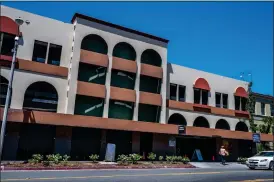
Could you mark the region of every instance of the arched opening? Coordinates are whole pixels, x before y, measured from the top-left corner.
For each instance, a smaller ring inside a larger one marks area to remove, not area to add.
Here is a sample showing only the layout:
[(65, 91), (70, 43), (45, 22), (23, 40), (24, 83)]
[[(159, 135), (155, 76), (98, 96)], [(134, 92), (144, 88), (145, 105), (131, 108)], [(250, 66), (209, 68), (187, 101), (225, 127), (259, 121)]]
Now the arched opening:
[(116, 44), (113, 51), (113, 56), (129, 60), (131, 60), (135, 61), (136, 59), (136, 53), (134, 49), (130, 44), (123, 42)]
[(28, 87), (25, 93), (24, 99), (23, 108), (27, 109), (36, 110), (41, 110), (51, 112), (56, 112), (57, 110), (58, 98), (58, 94), (54, 86), (46, 82), (35, 82)]
[(235, 110), (245, 111), (247, 110), (246, 106), (247, 102), (248, 94), (244, 88), (242, 87), (238, 87), (235, 92), (234, 96), (235, 102)]
[(199, 78), (195, 81), (194, 86), (194, 103), (197, 104), (208, 105), (208, 99), (209, 95), (210, 87), (207, 81), (203, 78)]
[(200, 127), (209, 128), (209, 123), (206, 118), (205, 118), (201, 116), (200, 116), (196, 118), (193, 125), (195, 127)]
[(2, 76), (0, 76), (0, 105), (5, 105), (5, 103), (8, 87), (8, 80)]
[(108, 53), (108, 46), (104, 39), (101, 37), (97, 35), (93, 34), (89, 35), (87, 35), (82, 41), (81, 45), (81, 49), (82, 49), (95, 52), (97, 53), (106, 54)]
[(230, 127), (227, 121), (223, 119), (221, 119), (217, 121), (215, 128), (218, 129), (230, 130)]
[(187, 125), (186, 119), (181, 114), (175, 113), (171, 115), (168, 120), (168, 124), (183, 125), (187, 126), (185, 125)]
[(1, 59), (4, 60), (9, 60), (13, 54), (12, 50), (14, 46), (14, 39), (16, 35), (19, 35), (19, 28), (15, 21), (12, 19), (8, 17), (4, 16), (0, 16), (0, 36), (1, 40), (0, 51)]
[(143, 63), (147, 64), (161, 67), (162, 61), (162, 60), (160, 56), (156, 51), (151, 49), (148, 49), (144, 51), (141, 56), (141, 63)]
[(246, 124), (243, 122), (238, 122), (236, 126), (235, 130), (238, 131), (248, 132), (248, 128)]

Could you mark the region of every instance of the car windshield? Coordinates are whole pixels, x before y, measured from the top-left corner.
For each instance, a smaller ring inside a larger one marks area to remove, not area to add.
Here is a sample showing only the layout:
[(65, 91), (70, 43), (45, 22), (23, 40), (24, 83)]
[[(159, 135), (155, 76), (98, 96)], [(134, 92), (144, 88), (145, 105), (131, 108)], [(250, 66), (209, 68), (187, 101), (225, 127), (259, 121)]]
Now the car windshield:
[(274, 156), (274, 152), (261, 152), (257, 154), (254, 156), (259, 156), (270, 157)]

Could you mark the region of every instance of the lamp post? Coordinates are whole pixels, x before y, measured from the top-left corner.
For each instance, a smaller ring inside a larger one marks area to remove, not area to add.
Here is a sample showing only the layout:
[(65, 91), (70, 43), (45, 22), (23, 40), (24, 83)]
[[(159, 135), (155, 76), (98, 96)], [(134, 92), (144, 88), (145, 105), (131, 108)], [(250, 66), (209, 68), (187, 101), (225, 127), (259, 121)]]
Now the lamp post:
[[(1, 129), (0, 144), (0, 162), (2, 158), (2, 154), (4, 141), (5, 132), (7, 120), (8, 109), (10, 104), (10, 100), (12, 87), (13, 78), (14, 74), (15, 64), (16, 57), (18, 45), (19, 35), (18, 35), (15, 38), (14, 46), (13, 50), (13, 54), (11, 66), (10, 75), (9, 80), (7, 93), (5, 103), (4, 111), (3, 116)], [(18, 34), (19, 34), (19, 27), (24, 23), (24, 19), (23, 21), (20, 17), (17, 19), (15, 19), (15, 21), (18, 26)]]

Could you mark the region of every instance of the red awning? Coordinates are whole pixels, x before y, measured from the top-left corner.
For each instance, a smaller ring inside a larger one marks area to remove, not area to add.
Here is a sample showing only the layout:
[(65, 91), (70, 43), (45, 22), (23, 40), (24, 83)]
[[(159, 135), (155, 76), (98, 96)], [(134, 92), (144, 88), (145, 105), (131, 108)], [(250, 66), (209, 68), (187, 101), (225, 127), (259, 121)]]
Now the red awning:
[(203, 78), (199, 78), (195, 81), (194, 88), (204, 89), (202, 90), (208, 90), (209, 92), (210, 88), (208, 82)]
[(19, 28), (15, 21), (8, 17), (4, 16), (0, 16), (0, 32), (3, 32), (8, 33), (14, 35), (19, 35)]
[(235, 92), (235, 96), (244, 97), (248, 97), (248, 93), (246, 91), (243, 87), (238, 87)]

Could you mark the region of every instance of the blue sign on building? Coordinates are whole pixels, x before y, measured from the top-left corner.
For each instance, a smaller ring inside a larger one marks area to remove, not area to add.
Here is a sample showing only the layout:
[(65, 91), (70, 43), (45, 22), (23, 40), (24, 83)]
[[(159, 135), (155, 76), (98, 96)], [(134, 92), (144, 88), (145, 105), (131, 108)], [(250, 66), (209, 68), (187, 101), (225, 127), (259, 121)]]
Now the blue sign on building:
[(260, 134), (258, 133), (253, 133), (252, 137), (253, 135), (253, 142), (258, 143), (260, 143)]

